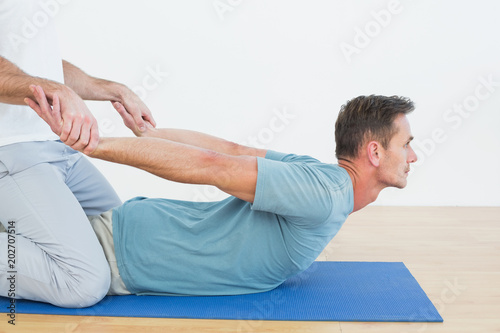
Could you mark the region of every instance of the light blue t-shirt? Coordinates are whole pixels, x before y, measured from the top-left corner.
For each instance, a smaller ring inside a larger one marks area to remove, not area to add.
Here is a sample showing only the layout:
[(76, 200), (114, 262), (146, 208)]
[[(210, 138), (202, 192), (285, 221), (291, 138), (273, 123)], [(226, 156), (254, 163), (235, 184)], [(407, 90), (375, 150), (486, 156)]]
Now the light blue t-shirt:
[(128, 290), (136, 294), (202, 295), (231, 295), (261, 292), (273, 289), (290, 277), (308, 268), (338, 231), (353, 209), (353, 191), (351, 179), (345, 170), (337, 165), (325, 164), (311, 157), (268, 151), (266, 158), (258, 158), (258, 174), (254, 204), (233, 197), (217, 202), (194, 202), (138, 197), (128, 201), (113, 211), (113, 234), (118, 267), (122, 278)]

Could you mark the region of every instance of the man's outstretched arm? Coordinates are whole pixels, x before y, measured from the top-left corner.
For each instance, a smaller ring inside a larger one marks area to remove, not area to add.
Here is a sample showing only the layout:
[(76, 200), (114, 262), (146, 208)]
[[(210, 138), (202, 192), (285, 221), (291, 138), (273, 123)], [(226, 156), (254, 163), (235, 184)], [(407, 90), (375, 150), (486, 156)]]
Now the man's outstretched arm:
[(126, 110), (120, 102), (113, 103), (115, 108), (122, 117), (126, 126), (133, 130), (134, 134), (141, 137), (159, 138), (186, 144), (198, 147), (212, 150), (217, 152), (236, 156), (243, 155), (265, 157), (268, 150), (244, 146), (213, 136), (203, 133), (189, 130), (179, 129), (154, 128), (148, 124), (146, 124), (146, 130), (142, 132), (134, 130), (134, 121), (133, 117), (127, 114)]
[(186, 144), (233, 156), (238, 156), (245, 155), (250, 156), (265, 157), (268, 150), (245, 146), (207, 134), (195, 131), (182, 129), (171, 129), (161, 128), (159, 129), (153, 129), (146, 131), (142, 137), (159, 138)]
[(253, 156), (233, 156), (189, 145), (158, 138), (101, 138), (98, 147), (88, 156), (108, 161), (136, 167), (168, 180), (184, 183), (212, 185), (229, 194), (249, 202), (253, 203), (257, 179), (257, 158)]

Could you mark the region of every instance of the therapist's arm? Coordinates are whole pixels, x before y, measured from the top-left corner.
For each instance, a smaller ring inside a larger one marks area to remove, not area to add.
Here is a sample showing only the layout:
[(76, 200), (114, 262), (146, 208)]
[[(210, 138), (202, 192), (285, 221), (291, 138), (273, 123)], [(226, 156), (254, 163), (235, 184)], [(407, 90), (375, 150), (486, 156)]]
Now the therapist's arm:
[(59, 135), (62, 141), (77, 150), (83, 150), (87, 152), (94, 150), (99, 139), (97, 126), (97, 122), (81, 98), (69, 87), (61, 83), (29, 75), (7, 59), (0, 57), (0, 102), (8, 104), (25, 104), (25, 99), (35, 97), (30, 85), (37, 85), (43, 88), (47, 95), (48, 100), (52, 102), (52, 98), (56, 93), (60, 99), (60, 109), (64, 124)]
[[(134, 131), (140, 133), (146, 130), (146, 121), (153, 127), (157, 126), (149, 109), (135, 93), (125, 85), (111, 81), (94, 77), (87, 74), (79, 68), (67, 61), (63, 59), (63, 67), (65, 84), (72, 88), (82, 99), (86, 100), (109, 101), (115, 105), (115, 103), (119, 104), (123, 109), (122, 111), (134, 120), (130, 125)], [(120, 115), (124, 116), (120, 111)]]
[(35, 97), (29, 87), (30, 85), (35, 84), (42, 87), (50, 100), (53, 93), (57, 93), (60, 97), (71, 93), (63, 84), (50, 80), (29, 75), (23, 71), (16, 65), (8, 60), (0, 56), (0, 102), (2, 103), (18, 105), (25, 105), (24, 99), (27, 97), (31, 98)]

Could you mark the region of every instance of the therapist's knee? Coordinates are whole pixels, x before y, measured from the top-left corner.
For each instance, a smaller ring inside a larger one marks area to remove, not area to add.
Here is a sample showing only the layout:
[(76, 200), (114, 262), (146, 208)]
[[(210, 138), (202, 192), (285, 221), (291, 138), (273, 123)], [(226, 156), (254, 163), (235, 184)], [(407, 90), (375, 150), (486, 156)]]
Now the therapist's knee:
[(75, 274), (68, 285), (68, 289), (61, 290), (58, 299), (52, 302), (56, 306), (68, 308), (81, 308), (93, 306), (104, 298), (109, 291), (111, 280), (111, 275), (109, 266), (105, 260), (105, 265), (101, 264), (97, 264), (90, 269), (80, 271)]
[(94, 270), (86, 279), (82, 279), (81, 283), (77, 286), (80, 296), (79, 302), (76, 307), (82, 308), (83, 307), (88, 307), (94, 305), (100, 301), (105, 297), (109, 290), (111, 281), (111, 275), (109, 266), (106, 261), (106, 265), (101, 265)]

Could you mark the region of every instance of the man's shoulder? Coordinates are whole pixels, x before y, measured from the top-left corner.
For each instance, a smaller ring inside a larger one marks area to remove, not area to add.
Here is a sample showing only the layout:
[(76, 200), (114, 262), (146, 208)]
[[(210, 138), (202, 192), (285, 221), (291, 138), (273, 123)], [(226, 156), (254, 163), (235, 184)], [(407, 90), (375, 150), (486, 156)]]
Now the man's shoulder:
[(313, 163), (321, 163), (319, 160), (308, 155), (302, 155), (290, 153), (286, 153), (270, 150), (268, 150), (265, 157), (267, 159), (285, 162), (292, 162)]
[[(268, 151), (266, 158), (259, 163), (259, 168), (262, 173), (271, 173), (273, 178), (277, 173), (282, 174), (286, 174), (289, 182), (290, 178), (296, 176), (297, 185), (305, 182), (309, 182), (309, 184), (316, 183), (322, 187), (331, 191), (345, 190), (351, 187), (351, 180), (349, 175), (346, 170), (337, 164), (325, 163), (315, 158), (308, 155), (287, 154), (274, 151)], [(279, 166), (280, 162), (285, 164), (281, 167)]]

